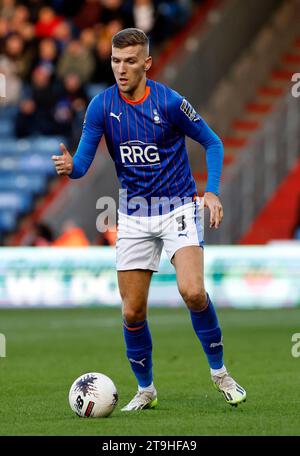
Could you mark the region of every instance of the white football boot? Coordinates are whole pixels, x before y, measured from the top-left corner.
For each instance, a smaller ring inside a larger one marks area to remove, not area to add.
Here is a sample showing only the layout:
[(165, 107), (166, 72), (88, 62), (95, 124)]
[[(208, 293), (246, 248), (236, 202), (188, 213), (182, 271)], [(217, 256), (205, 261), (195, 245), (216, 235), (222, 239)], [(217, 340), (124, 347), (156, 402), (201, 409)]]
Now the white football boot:
[(122, 411), (134, 411), (146, 409), (150, 409), (156, 407), (158, 403), (156, 390), (154, 387), (153, 391), (148, 391), (144, 390), (138, 391), (132, 400), (125, 406), (120, 410)]
[(212, 380), (216, 389), (220, 392), (222, 392), (225, 398), (226, 402), (235, 407), (240, 403), (246, 401), (246, 391), (238, 384), (235, 381), (227, 372), (216, 375), (212, 375)]

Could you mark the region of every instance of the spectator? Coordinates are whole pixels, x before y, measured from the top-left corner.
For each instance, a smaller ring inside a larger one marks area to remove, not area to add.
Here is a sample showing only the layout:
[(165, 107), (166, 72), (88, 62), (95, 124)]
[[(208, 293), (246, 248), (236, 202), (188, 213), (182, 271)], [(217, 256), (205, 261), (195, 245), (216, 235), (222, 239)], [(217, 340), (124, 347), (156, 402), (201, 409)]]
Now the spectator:
[(108, 246), (109, 244), (107, 240), (105, 239), (104, 234), (105, 233), (99, 232), (98, 232), (95, 237), (92, 243), (92, 245), (99, 246)]
[(9, 33), (9, 24), (8, 20), (4, 17), (1, 17), (0, 15), (0, 39), (3, 43), (1, 47), (2, 47), (5, 41), (4, 41), (7, 37)]
[(104, 235), (104, 237), (107, 242), (107, 245), (114, 246), (116, 245), (117, 237), (117, 227), (115, 226), (113, 226), (109, 228), (103, 233)]
[(9, 24), (7, 20), (8, 19), (3, 18), (2, 19), (0, 15), (0, 59), (1, 57), (1, 56), (4, 52), (5, 48), (6, 40), (8, 36), (9, 32)]
[(86, 247), (90, 244), (83, 230), (78, 226), (71, 220), (67, 220), (62, 227), (62, 234), (51, 244), (55, 247)]
[(81, 133), (81, 128), (88, 103), (88, 97), (79, 77), (76, 73), (70, 73), (65, 76), (62, 89), (57, 103), (55, 107), (54, 118), (58, 126), (60, 134), (71, 136), (76, 145), (79, 140), (79, 137)]
[(50, 227), (44, 223), (37, 223), (34, 225), (33, 232), (33, 236), (32, 240), (30, 244), (32, 246), (39, 246), (37, 247), (49, 246), (52, 244), (53, 240), (53, 233)]
[(56, 28), (63, 20), (60, 16), (56, 16), (55, 13), (53, 9), (49, 7), (44, 7), (40, 9), (38, 21), (36, 24), (35, 28), (36, 36), (39, 38), (52, 37), (54, 33)]
[(23, 0), (22, 3), (23, 4), (29, 9), (30, 13), (30, 20), (32, 23), (36, 23), (37, 22), (39, 17), (39, 13), (41, 9), (41, 7), (45, 5), (45, 1), (41, 0)]
[(28, 22), (30, 18), (30, 14), (28, 8), (23, 5), (18, 5), (15, 9), (13, 16), (10, 22), (10, 26), (13, 31), (20, 33), (24, 24), (24, 23)]
[(37, 127), (35, 123), (36, 115), (36, 106), (32, 98), (27, 98), (22, 100), (20, 104), (16, 119), (15, 131), (17, 138), (21, 138), (29, 136), (33, 134), (37, 131)]
[(116, 245), (117, 237), (117, 226), (115, 225), (108, 225), (108, 218), (106, 218), (104, 222), (107, 227), (107, 229), (103, 232), (98, 232), (93, 242), (93, 245), (115, 246)]
[(88, 82), (89, 79), (94, 69), (95, 63), (93, 57), (89, 51), (85, 48), (79, 40), (72, 40), (60, 58), (58, 64), (58, 76), (62, 79), (69, 73), (77, 73), (83, 83)]
[(117, 33), (122, 30), (123, 26), (123, 23), (121, 19), (119, 19), (115, 18), (106, 24), (106, 31), (108, 35), (111, 38)]
[(19, 32), (19, 33), (22, 38), (24, 42), (25, 49), (28, 55), (34, 56), (36, 52), (37, 42), (37, 40), (35, 36), (35, 31), (34, 26), (32, 23), (28, 22), (24, 22)]
[(107, 24), (115, 20), (119, 21), (122, 25), (121, 28), (133, 27), (134, 23), (133, 17), (132, 6), (128, 7), (126, 3), (121, 0), (102, 0), (102, 4), (103, 6), (100, 21), (103, 24)]
[(58, 24), (53, 33), (53, 37), (56, 41), (57, 47), (59, 52), (60, 52), (64, 51), (72, 39), (72, 28), (70, 24), (66, 21), (63, 21)]
[(17, 105), (20, 99), (21, 95), (22, 85), (22, 79), (18, 76), (14, 62), (10, 60), (7, 56), (0, 55), (0, 73), (4, 74), (6, 81), (6, 97), (1, 99), (1, 105)]
[(135, 28), (136, 27), (143, 30), (147, 35), (151, 32), (153, 28), (155, 19), (154, 17), (155, 13), (153, 4), (151, 0), (134, 0), (133, 12)]
[(33, 67), (34, 68), (38, 66), (42, 66), (45, 68), (47, 68), (51, 75), (54, 75), (58, 58), (58, 53), (55, 41), (51, 38), (46, 38), (41, 40), (39, 44), (38, 55), (35, 60)]
[(82, 5), (78, 13), (74, 18), (74, 22), (77, 27), (81, 30), (92, 27), (100, 22), (101, 14), (102, 9), (101, 0), (86, 0)]
[(5, 47), (5, 53), (7, 57), (14, 66), (14, 73), (22, 79), (25, 79), (29, 74), (31, 65), (32, 55), (25, 51), (25, 45), (24, 41), (20, 35), (16, 33), (12, 33), (14, 34), (9, 35), (6, 40)]
[(54, 120), (54, 108), (57, 98), (52, 80), (51, 79), (51, 74), (47, 68), (48, 67), (39, 66), (33, 71), (32, 78), (32, 86), (29, 95), (21, 102), (19, 111), (17, 115), (16, 126), (16, 135), (19, 137), (25, 137), (35, 133), (50, 135), (57, 134), (58, 128)]
[[(82, 3), (86, 3), (86, 0), (85, 1), (81, 0), (51, 0), (51, 5), (55, 11), (57, 13), (66, 17), (72, 17), (78, 13), (82, 6)], [(100, 0), (95, 0), (98, 1)]]
[(69, 104), (74, 113), (85, 112), (87, 107), (88, 102), (88, 98), (86, 92), (82, 83), (77, 73), (70, 73), (65, 76), (64, 81), (64, 98)]
[(95, 65), (94, 71), (91, 80), (95, 83), (103, 83), (109, 85), (114, 85), (115, 81), (113, 73), (111, 69), (111, 39), (110, 35), (103, 30), (103, 32), (100, 36), (96, 45), (94, 53)]
[(85, 28), (80, 34), (80, 40), (83, 46), (91, 52), (92, 52), (95, 47), (96, 43), (96, 36), (95, 31), (91, 28)]
[(2, 0), (0, 3), (0, 16), (3, 18), (7, 19), (8, 21), (11, 20), (14, 14), (15, 10), (15, 0)]

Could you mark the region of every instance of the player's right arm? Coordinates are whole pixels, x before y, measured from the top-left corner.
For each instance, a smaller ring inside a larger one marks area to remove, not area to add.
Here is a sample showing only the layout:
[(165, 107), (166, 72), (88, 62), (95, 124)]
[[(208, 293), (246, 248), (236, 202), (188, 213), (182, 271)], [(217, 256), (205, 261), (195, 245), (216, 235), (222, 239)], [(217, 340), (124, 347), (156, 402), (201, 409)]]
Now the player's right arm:
[(52, 158), (58, 175), (67, 175), (71, 178), (79, 178), (86, 174), (95, 156), (97, 148), (104, 131), (103, 126), (104, 122), (102, 104), (100, 94), (93, 98), (88, 107), (85, 117), (81, 138), (78, 146), (73, 158), (63, 143), (59, 145), (63, 154), (59, 156), (53, 155)]

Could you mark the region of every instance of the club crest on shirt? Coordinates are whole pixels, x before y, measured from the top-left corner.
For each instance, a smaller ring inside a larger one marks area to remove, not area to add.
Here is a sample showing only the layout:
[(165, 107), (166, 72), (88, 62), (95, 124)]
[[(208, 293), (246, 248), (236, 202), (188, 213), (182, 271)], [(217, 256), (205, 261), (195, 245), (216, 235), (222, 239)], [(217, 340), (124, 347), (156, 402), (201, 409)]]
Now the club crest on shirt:
[(157, 110), (155, 109), (153, 109), (153, 120), (155, 124), (160, 124), (161, 122), (161, 120)]
[(183, 112), (191, 121), (196, 122), (200, 120), (200, 118), (196, 111), (186, 99), (183, 99), (182, 104), (181, 102), (180, 108)]

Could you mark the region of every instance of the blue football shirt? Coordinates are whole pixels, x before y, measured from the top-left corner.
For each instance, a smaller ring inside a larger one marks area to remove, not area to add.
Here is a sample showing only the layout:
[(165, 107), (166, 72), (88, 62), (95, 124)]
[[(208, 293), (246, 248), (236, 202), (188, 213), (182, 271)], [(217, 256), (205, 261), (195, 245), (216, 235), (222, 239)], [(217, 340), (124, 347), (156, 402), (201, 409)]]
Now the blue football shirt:
[[(121, 94), (116, 84), (94, 97), (87, 110), (80, 142), (74, 158), (74, 167), (70, 178), (77, 178), (85, 174), (93, 159), (100, 140), (104, 134), (109, 153), (115, 164), (116, 170), (122, 189), (127, 190), (127, 200), (144, 198), (149, 205), (153, 198), (192, 198), (197, 194), (196, 185), (190, 167), (185, 142), (185, 135), (190, 137), (205, 147), (208, 173), (208, 179), (206, 190), (218, 194), (223, 158), (223, 146), (218, 136), (214, 133), (186, 99), (170, 88), (153, 80), (147, 79), (146, 89), (144, 97), (137, 101), (130, 101)], [(130, 209), (123, 199), (120, 203), (120, 212), (134, 213), (133, 205)], [(149, 211), (146, 215), (152, 215)]]

